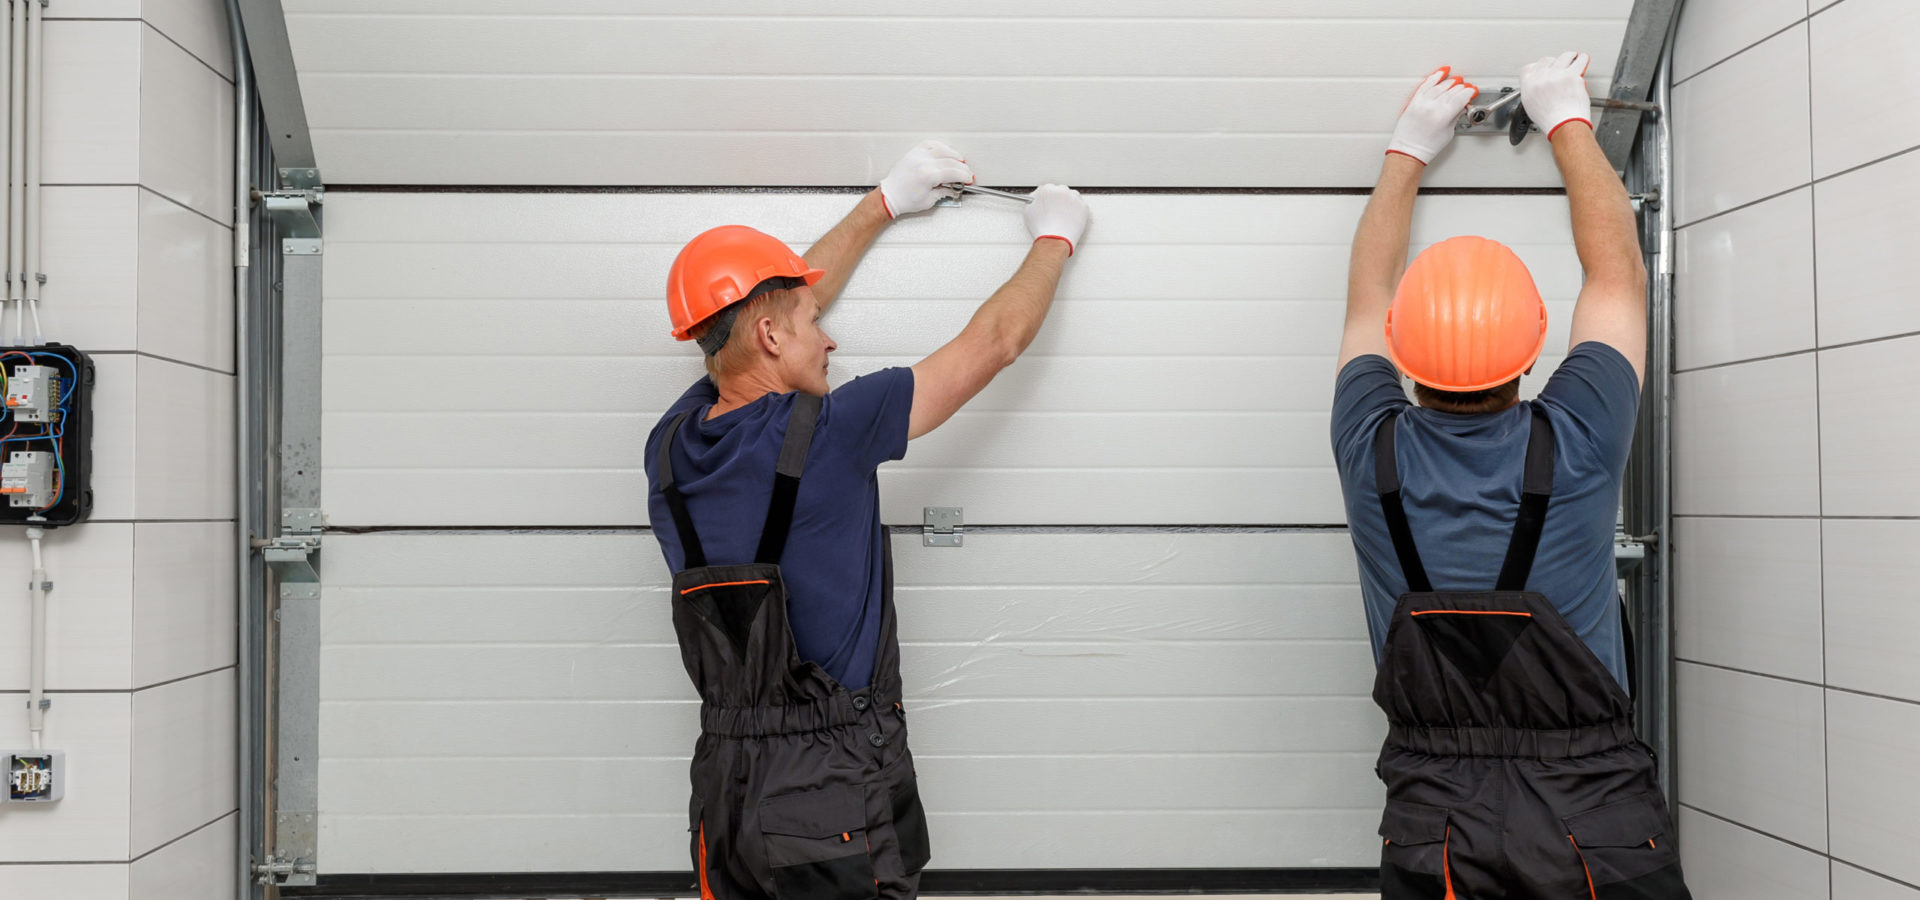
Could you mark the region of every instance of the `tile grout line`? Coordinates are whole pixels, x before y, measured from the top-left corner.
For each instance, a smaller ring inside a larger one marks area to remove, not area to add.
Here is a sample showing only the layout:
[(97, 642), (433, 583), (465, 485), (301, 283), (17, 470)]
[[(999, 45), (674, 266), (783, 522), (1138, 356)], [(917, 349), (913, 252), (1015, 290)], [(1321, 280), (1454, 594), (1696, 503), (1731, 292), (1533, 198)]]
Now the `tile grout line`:
[(1724, 823), (1813, 854), (1824, 859), (1832, 860), (1830, 855), (1803, 844), (1709, 810), (1688, 801), (1678, 801), (1679, 806)]
[(213, 819), (198, 826), (183, 834), (177, 836), (168, 841), (129, 860), (128, 865), (133, 865), (182, 841), (218, 824), (226, 819), (238, 815), (237, 807), (220, 814)]
[(220, 71), (212, 64), (152, 22), (142, 19), (143, 25), (164, 39), (198, 63), (204, 67), (218, 78), (225, 82), (230, 90), (233, 86), (233, 79)]
[[(1832, 894), (1832, 764), (1830, 748), (1830, 675), (1828, 669), (1827, 638), (1826, 570), (1824, 551), (1824, 439), (1820, 377), (1821, 352), (1813, 353), (1817, 504), (1821, 519), (1816, 540), (1819, 570), (1820, 644), (1822, 665), (1820, 698), (1822, 710), (1821, 732), (1822, 744), (1823, 838), (1828, 862), (1829, 898)], [(1819, 317), (1819, 251), (1817, 206), (1818, 184), (1818, 179), (1809, 190), (1809, 225), (1814, 347), (1820, 348)], [(1814, 175), (1816, 154), (1816, 129), (1812, 99), (1814, 77), (1810, 14), (1807, 35), (1807, 57), (1809, 175)]]
[(226, 230), (231, 234), (233, 227), (232, 223), (222, 221), (171, 196), (151, 186), (141, 183), (134, 186), (164, 201), (176, 206)]
[[(1920, 337), (1920, 331), (1913, 331), (1820, 346), (1737, 360), (1708, 364), (1675, 371), (1676, 375), (1721, 369), (1745, 364), (1771, 361), (1827, 351), (1848, 349), (1869, 345)], [(1816, 286), (1816, 313), (1817, 317), (1817, 290)]]
[(1920, 699), (1908, 698), (1819, 683), (1789, 676), (1768, 673), (1694, 659), (1675, 657), (1675, 661), (1705, 668), (1819, 689), (1825, 692), (1832, 692), (1896, 703), (1907, 706), (1920, 706)]
[(1677, 88), (1735, 59), (1802, 24), (1808, 23), (1812, 15), (1804, 16), (1773, 32), (1747, 45), (1742, 47), (1701, 69), (1673, 83), (1669, 88)]
[(1793, 186), (1684, 223), (1675, 226), (1676, 232), (1735, 213), (1784, 196), (1800, 189), (1838, 179), (1861, 171), (1920, 151), (1920, 144), (1892, 152), (1884, 155)]

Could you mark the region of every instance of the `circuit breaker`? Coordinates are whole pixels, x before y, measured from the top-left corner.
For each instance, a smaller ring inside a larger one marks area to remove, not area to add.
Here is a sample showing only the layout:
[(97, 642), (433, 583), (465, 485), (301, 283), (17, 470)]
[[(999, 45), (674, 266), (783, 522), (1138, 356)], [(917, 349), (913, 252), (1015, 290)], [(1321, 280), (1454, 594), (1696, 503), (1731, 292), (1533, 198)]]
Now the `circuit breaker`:
[(63, 398), (60, 370), (51, 365), (14, 365), (7, 378), (6, 405), (8, 413), (19, 423), (43, 424), (57, 422), (61, 414), (59, 399)]
[(6, 399), (0, 414), (0, 490), (0, 524), (30, 524), (54, 527), (76, 524), (89, 516), (93, 505), (91, 486), (91, 395), (95, 370), (91, 359), (76, 348), (62, 344), (34, 344), (0, 349), (0, 395)]
[(6, 455), (5, 463), (0, 463), (0, 494), (8, 497), (10, 507), (40, 509), (52, 503), (54, 499), (55, 453), (40, 451), (14, 451)]

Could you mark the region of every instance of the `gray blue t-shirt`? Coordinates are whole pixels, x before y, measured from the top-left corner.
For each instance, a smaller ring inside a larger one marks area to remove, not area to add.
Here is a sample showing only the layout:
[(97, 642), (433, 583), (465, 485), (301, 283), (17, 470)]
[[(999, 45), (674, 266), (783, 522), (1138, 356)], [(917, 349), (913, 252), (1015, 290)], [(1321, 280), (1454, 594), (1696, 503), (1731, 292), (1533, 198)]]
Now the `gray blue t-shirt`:
[[(880, 640), (887, 534), (880, 521), (876, 467), (904, 457), (915, 381), (910, 368), (889, 368), (853, 380), (825, 396), (800, 485), (788, 540), (780, 565), (789, 596), (788, 617), (797, 651), (851, 691), (863, 689), (871, 683)], [(752, 563), (772, 496), (777, 461), (796, 393), (770, 394), (710, 420), (705, 416), (719, 395), (711, 380), (703, 378), (677, 400), (649, 435), (646, 445), (650, 522), (668, 566), (678, 572), (686, 558), (654, 471), (657, 448), (666, 425), (682, 412), (691, 413), (671, 449), (673, 470), (710, 565)]]
[[(1386, 358), (1371, 354), (1350, 361), (1338, 375), (1333, 406), (1332, 441), (1357, 557), (1369, 630), (1378, 663), (1391, 615), (1406, 587), (1375, 488), (1373, 437), (1388, 413), (1401, 409), (1396, 448), (1408, 523), (1436, 591), (1492, 590), (1518, 514), (1531, 411), (1527, 401), (1496, 414), (1455, 415), (1414, 406), (1407, 398), (1398, 372)], [(1631, 364), (1614, 347), (1589, 341), (1574, 348), (1533, 402), (1545, 407), (1557, 438), (1553, 493), (1527, 589), (1545, 595), (1624, 688), (1627, 678), (1613, 550), (1620, 490), (1637, 416), (1640, 388)]]

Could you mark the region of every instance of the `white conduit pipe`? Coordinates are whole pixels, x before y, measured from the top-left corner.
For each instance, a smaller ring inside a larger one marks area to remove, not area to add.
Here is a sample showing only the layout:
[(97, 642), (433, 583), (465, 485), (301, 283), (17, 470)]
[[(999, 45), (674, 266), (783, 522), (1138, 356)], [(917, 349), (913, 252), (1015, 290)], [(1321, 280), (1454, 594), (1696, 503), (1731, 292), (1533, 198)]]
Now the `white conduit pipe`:
[(25, 232), (25, 255), (19, 276), (24, 285), (25, 311), (30, 311), (33, 318), (34, 345), (44, 344), (38, 311), (43, 276), (41, 268), (42, 116), (44, 101), (44, 80), (43, 29), (45, 0), (19, 0), (27, 5), (28, 29), (26, 38), (27, 116), (24, 142), (26, 151), (25, 172), (26, 181), (25, 216), (21, 224)]
[(39, 527), (28, 527), (25, 532), (32, 546), (33, 568), (30, 585), (31, 609), (31, 669), (30, 692), (28, 700), (30, 730), (33, 750), (42, 749), (45, 713), (47, 616), (46, 577), (42, 557), (41, 542), (45, 532)]
[[(12, 119), (13, 97), (12, 11), (14, 6), (22, 0), (7, 0), (7, 12), (0, 16), (0, 130), (5, 130)], [(15, 225), (12, 213), (11, 138), (0, 137), (0, 151), (8, 151), (8, 163), (0, 166), (9, 171), (4, 195), (0, 195), (0, 270), (4, 270), (8, 286), (14, 281), (13, 273), (17, 264), (10, 252), (12, 235)], [(8, 303), (8, 293), (0, 289), (0, 338), (4, 338)]]
[(32, 0), (13, 0), (11, 9), (10, 74), (9, 208), (10, 226), (8, 299), (20, 303), (12, 345), (20, 345), (23, 341), (25, 314), (23, 292), (25, 261), (24, 235), (25, 196), (26, 54), (26, 7)]

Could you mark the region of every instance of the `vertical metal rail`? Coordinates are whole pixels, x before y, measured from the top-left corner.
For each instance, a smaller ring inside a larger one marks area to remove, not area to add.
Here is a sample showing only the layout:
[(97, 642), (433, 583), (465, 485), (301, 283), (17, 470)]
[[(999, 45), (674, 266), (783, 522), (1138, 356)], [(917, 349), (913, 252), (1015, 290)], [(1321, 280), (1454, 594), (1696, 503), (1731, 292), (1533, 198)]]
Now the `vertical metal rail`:
[(1673, 197), (1669, 92), (1671, 44), (1670, 36), (1654, 79), (1654, 99), (1660, 110), (1640, 133), (1628, 174), (1629, 189), (1650, 199), (1641, 208), (1641, 238), (1648, 271), (1649, 335), (1645, 385), (1626, 492), (1626, 528), (1631, 534), (1648, 537), (1646, 558), (1628, 580), (1630, 618), (1638, 647), (1634, 676), (1639, 696), (1636, 705), (1636, 729), (1659, 757), (1662, 789), (1672, 798), (1675, 787), (1672, 611), (1673, 553), (1671, 502), (1671, 414), (1673, 383)]
[(279, 885), (313, 885), (317, 860), (317, 795), (321, 606), (319, 538), (324, 523), (321, 511), (321, 332), (322, 246), (319, 237), (286, 238), (281, 243), (280, 408), (279, 535), (265, 552), (277, 575), (275, 679), (278, 689), (275, 705), (273, 769), (274, 833), (271, 878)]
[(1659, 753), (1667, 761), (1660, 771), (1663, 789), (1669, 797), (1675, 796), (1676, 739), (1673, 716), (1676, 699), (1673, 683), (1673, 596), (1675, 543), (1673, 539), (1672, 492), (1672, 407), (1675, 375), (1673, 314), (1674, 294), (1674, 194), (1671, 133), (1671, 67), (1673, 38), (1670, 32), (1656, 81), (1655, 96), (1663, 111), (1654, 129), (1661, 203), (1656, 220), (1658, 235), (1658, 267), (1650, 272), (1656, 302), (1655, 333), (1660, 359), (1660, 392), (1657, 399), (1654, 452), (1657, 465), (1652, 511), (1658, 528), (1657, 613), (1652, 629), (1657, 638), (1652, 649), (1660, 668), (1658, 716)]
[(261, 806), (256, 797), (255, 783), (262, 708), (256, 699), (258, 668), (255, 656), (257, 623), (256, 558), (254, 542), (259, 492), (254, 481), (254, 380), (258, 367), (254, 356), (251, 261), (253, 237), (251, 191), (252, 179), (253, 95), (243, 33), (235, 0), (227, 0), (227, 10), (234, 79), (234, 199), (232, 252), (234, 273), (236, 446), (235, 450), (236, 616), (237, 804), (236, 899), (251, 900), (257, 896), (251, 867), (265, 856), (255, 839)]

